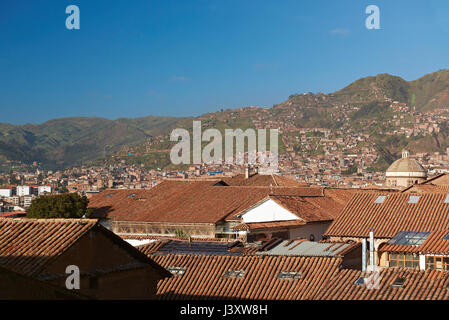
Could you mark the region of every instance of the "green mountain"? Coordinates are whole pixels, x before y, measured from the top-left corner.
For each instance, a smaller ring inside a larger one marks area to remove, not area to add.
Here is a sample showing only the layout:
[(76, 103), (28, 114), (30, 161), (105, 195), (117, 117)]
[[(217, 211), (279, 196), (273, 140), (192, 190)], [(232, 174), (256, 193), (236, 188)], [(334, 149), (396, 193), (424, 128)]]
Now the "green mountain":
[(399, 77), (386, 74), (380, 74), (376, 76), (359, 79), (343, 89), (334, 93), (337, 100), (351, 103), (362, 102), (381, 101), (387, 99), (406, 103), (411, 106), (415, 106), (417, 111), (428, 111), (437, 108), (447, 108), (449, 105), (449, 70), (445, 69), (424, 76), (416, 80), (408, 82)]
[(446, 69), (426, 75), (414, 81), (410, 82), (409, 101), (411, 105), (415, 105), (417, 109), (425, 111), (437, 108), (448, 108), (449, 104), (449, 70)]
[(8, 124), (0, 124), (0, 154), (11, 160), (17, 160), (27, 163), (36, 161), (48, 168), (55, 168), (82, 164), (87, 161), (94, 160), (119, 151), (123, 146), (141, 144), (151, 137), (164, 133), (168, 128), (173, 127), (183, 119), (166, 117), (150, 117), (143, 118), (110, 120), (101, 118), (82, 117), (58, 119), (52, 120), (39, 125), (29, 124), (16, 126)]
[(410, 83), (399, 77), (386, 74), (381, 74), (371, 77), (366, 77), (358, 80), (341, 90), (335, 93), (338, 98), (346, 102), (352, 103), (359, 102), (367, 102), (375, 100), (384, 100), (388, 98), (392, 99), (392, 100), (406, 103), (409, 101), (410, 93)]

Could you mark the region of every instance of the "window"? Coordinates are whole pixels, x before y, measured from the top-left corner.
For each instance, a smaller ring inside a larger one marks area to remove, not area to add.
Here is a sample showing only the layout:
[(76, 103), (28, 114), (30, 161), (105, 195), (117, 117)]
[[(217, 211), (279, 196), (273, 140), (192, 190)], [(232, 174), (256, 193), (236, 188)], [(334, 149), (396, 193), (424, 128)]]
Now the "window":
[(390, 253), (389, 256), (389, 266), (393, 268), (397, 267), (400, 268), (408, 268), (415, 269), (419, 268), (419, 255), (415, 254), (407, 253), (406, 254), (402, 253)]
[(387, 196), (380, 196), (373, 202), (379, 204), (383, 203), (386, 197)]
[(283, 271), (279, 273), (277, 278), (279, 279), (288, 280), (288, 279), (293, 280), (299, 280), (302, 274), (301, 272), (287, 272)]
[(174, 275), (179, 275), (179, 276), (184, 274), (186, 270), (186, 268), (178, 267), (169, 267), (166, 269)]
[(426, 259), (426, 269), (432, 270), (436, 270), (445, 271), (449, 270), (449, 257), (437, 256), (427, 256)]
[(397, 277), (394, 282), (393, 281), (392, 287), (402, 287), (400, 288), (404, 287), (404, 286), (406, 279), (407, 278), (402, 277)]
[(430, 232), (425, 232), (405, 231), (401, 231), (395, 236), (390, 240), (388, 242), (389, 244), (410, 245), (420, 246), (427, 238), (429, 236)]
[(108, 198), (113, 196), (113, 194), (108, 194), (104, 197)]
[(223, 277), (228, 278), (243, 278), (245, 271), (243, 270), (227, 270), (223, 276)]
[(418, 202), (420, 198), (420, 196), (417, 196), (411, 195), (408, 202), (410, 204), (414, 204), (418, 203)]
[(133, 194), (128, 195), (129, 198), (133, 198), (137, 195), (133, 193)]
[(356, 285), (364, 285), (365, 283), (365, 279), (364, 277), (360, 277), (353, 283)]
[(449, 193), (445, 199), (444, 203), (449, 204)]

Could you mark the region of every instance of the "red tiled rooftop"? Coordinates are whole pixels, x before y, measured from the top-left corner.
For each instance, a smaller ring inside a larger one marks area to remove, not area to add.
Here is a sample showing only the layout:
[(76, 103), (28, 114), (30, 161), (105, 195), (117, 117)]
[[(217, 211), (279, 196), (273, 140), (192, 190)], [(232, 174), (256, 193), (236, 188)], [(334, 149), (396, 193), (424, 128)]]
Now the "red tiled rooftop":
[[(337, 258), (296, 257), (274, 256), (212, 256), (190, 255), (167, 255), (165, 256), (151, 256), (155, 261), (164, 267), (183, 267), (187, 271), (182, 275), (176, 275), (172, 278), (163, 280), (158, 283), (158, 289), (157, 293), (161, 299), (239, 299), (262, 300), (304, 300), (311, 299), (320, 289), (323, 284), (338, 272), (341, 260)], [(286, 279), (279, 279), (278, 274), (282, 272), (301, 272), (300, 280)], [(227, 278), (222, 276), (229, 270), (241, 270), (245, 272), (242, 278)]]
[[(314, 297), (315, 300), (449, 300), (449, 291), (447, 287), (449, 284), (449, 272), (443, 272), (435, 270), (420, 271), (408, 269), (400, 269), (386, 268), (379, 271), (379, 285), (377, 289), (373, 288), (369, 288), (365, 285), (356, 285), (355, 283), (358, 278), (362, 276), (367, 277), (371, 273), (363, 273), (357, 270), (342, 269), (339, 273), (326, 282)], [(399, 276), (405, 278), (405, 282), (403, 287), (394, 287), (392, 285)]]
[(52, 219), (50, 220), (44, 219), (0, 218), (0, 265), (6, 268), (19, 271), (24, 274), (29, 275), (34, 275), (40, 272), (42, 266), (55, 257), (59, 255), (75, 242), (88, 230), (96, 225), (97, 220), (83, 219)]
[(179, 223), (215, 223), (223, 219), (236, 220), (235, 215), (253, 205), (270, 194), (279, 195), (323, 195), (323, 188), (261, 187), (243, 187), (213, 186), (214, 182), (197, 182), (166, 181), (149, 190), (106, 190), (92, 197), (89, 203), (89, 208), (93, 209), (93, 217), (106, 217), (118, 221), (137, 221)]
[[(403, 193), (360, 193), (353, 196), (341, 213), (334, 221), (325, 233), (326, 236), (345, 237), (368, 237), (372, 229), (376, 238), (391, 238), (401, 231), (419, 231), (428, 232), (449, 229), (449, 204), (444, 202), (447, 195), (442, 193), (424, 194), (420, 195), (418, 203), (408, 203), (411, 195)], [(379, 196), (386, 196), (384, 203), (374, 203)]]

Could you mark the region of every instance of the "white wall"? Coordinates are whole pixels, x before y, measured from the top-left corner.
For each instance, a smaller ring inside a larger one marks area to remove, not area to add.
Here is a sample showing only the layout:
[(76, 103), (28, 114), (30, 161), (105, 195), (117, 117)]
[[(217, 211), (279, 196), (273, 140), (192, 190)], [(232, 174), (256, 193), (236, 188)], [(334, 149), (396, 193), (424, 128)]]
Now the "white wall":
[(266, 222), (279, 221), (300, 220), (298, 217), (272, 200), (268, 198), (267, 200), (252, 208), (245, 212), (242, 216), (242, 218), (245, 223)]
[(130, 244), (135, 247), (137, 246), (147, 244), (156, 241), (156, 240), (145, 239), (141, 240), (133, 239), (123, 239)]
[(12, 189), (0, 189), (0, 197), (11, 197), (12, 195)]
[(17, 190), (16, 192), (18, 196), (21, 196), (30, 195), (30, 193), (31, 191), (29, 186), (17, 186)]

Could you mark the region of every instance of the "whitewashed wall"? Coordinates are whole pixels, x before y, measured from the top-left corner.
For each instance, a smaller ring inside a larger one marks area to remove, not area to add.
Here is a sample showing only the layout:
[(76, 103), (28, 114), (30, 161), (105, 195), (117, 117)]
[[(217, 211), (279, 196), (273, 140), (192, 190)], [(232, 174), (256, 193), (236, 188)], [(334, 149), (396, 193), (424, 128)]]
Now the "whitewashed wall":
[(268, 199), (257, 206), (248, 210), (248, 211), (243, 214), (242, 218), (245, 223), (265, 222), (280, 221), (299, 220), (299, 218), (295, 215), (272, 200)]

